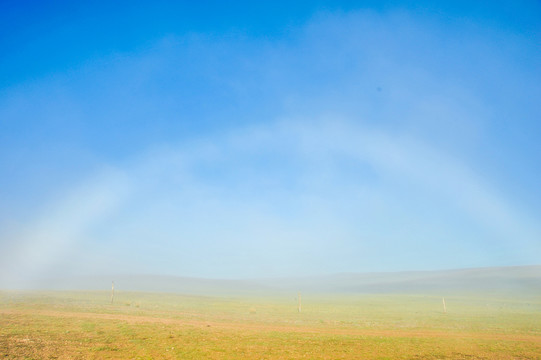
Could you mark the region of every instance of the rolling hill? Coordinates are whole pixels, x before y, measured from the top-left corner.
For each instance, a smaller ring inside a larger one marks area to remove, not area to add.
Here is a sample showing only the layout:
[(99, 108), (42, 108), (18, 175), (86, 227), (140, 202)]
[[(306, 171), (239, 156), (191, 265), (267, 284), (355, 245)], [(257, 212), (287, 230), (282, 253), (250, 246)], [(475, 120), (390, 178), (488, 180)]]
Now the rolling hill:
[(166, 292), (200, 295), (235, 295), (285, 293), (300, 291), (304, 293), (390, 293), (413, 294), (436, 294), (475, 293), (480, 292), (512, 295), (518, 293), (537, 295), (541, 294), (541, 265), (529, 266), (478, 268), (432, 271), (357, 273), (345, 273), (320, 276), (281, 278), (268, 278), (237, 280), (225, 279), (211, 279), (155, 275), (120, 275), (81, 277), (68, 277), (43, 280), (36, 289), (63, 290), (110, 290), (111, 281), (115, 281), (115, 288), (120, 291)]

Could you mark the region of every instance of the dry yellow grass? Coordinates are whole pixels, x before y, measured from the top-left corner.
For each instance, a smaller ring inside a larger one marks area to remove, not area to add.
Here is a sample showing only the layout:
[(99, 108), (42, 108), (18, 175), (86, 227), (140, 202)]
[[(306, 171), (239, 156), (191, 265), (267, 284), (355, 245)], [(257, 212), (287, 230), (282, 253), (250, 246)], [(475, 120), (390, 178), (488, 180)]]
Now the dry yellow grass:
[(422, 296), (305, 296), (302, 313), (297, 313), (294, 298), (277, 297), (259, 298), (219, 298), (156, 294), (120, 293), (114, 305), (107, 304), (107, 293), (82, 293), (1, 293), (0, 298), (0, 355), (8, 359), (491, 359), (541, 359), (541, 309), (539, 301), (510, 299), (487, 302), (484, 298), (464, 297), (448, 299), (448, 313), (443, 315), (437, 298)]

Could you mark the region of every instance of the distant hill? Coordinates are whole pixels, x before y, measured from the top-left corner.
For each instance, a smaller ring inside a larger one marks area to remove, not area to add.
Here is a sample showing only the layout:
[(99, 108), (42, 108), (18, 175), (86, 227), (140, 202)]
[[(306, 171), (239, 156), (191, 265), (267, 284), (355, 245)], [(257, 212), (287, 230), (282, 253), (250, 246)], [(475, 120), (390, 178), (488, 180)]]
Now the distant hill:
[(288, 293), (300, 291), (304, 293), (391, 293), (414, 294), (440, 294), (449, 295), (459, 293), (487, 293), (509, 294), (524, 293), (541, 296), (541, 266), (500, 267), (463, 269), (438, 271), (427, 271), (375, 273), (347, 273), (321, 276), (290, 278), (275, 278), (240, 280), (210, 279), (152, 275), (127, 275), (80, 277), (69, 277), (44, 281), (40, 284), (39, 289), (74, 290), (110, 290), (111, 280), (115, 280), (115, 288), (120, 291), (170, 292), (197, 295), (256, 295)]
[(301, 283), (299, 279), (292, 279), (292, 283), (289, 285), (287, 281), (283, 281), (282, 286), (293, 286), (302, 284), (307, 291), (314, 292), (339, 293), (406, 293), (428, 294), (432, 293), (483, 292), (511, 293), (516, 292), (524, 292), (541, 294), (541, 266), (522, 266), (518, 267), (502, 267), (480, 268), (433, 271), (400, 272), (382, 273), (355, 273), (339, 274), (322, 277), (305, 278)]

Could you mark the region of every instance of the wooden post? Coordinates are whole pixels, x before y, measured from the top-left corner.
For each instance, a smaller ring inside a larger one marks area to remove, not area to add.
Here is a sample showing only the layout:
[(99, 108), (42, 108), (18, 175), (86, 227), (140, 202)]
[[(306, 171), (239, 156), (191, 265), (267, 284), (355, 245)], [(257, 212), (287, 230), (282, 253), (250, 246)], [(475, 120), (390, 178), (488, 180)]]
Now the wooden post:
[(300, 313), (302, 309), (301, 304), (301, 294), (302, 293), (298, 292), (298, 312)]
[(114, 296), (114, 281), (112, 281), (112, 285), (111, 298), (111, 304), (113, 304)]
[(445, 314), (446, 312), (446, 306), (444, 297), (442, 297), (443, 304), (443, 308)]

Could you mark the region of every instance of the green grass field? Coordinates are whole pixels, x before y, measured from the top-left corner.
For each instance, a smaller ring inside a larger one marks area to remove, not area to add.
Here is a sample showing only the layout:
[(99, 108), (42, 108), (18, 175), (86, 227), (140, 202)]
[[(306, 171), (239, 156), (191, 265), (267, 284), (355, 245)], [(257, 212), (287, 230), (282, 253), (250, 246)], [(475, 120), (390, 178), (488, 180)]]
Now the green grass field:
[(414, 295), (302, 295), (302, 313), (297, 312), (296, 294), (252, 297), (204, 297), (151, 293), (116, 292), (113, 305), (108, 292), (0, 292), (0, 357), (10, 359), (268, 359), (541, 359), (541, 298), (533, 296), (526, 298), (465, 295), (446, 298), (447, 313), (443, 313), (442, 297)]

